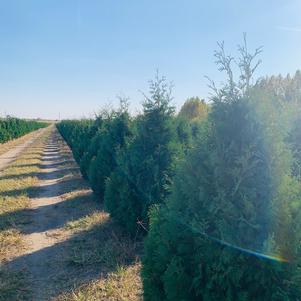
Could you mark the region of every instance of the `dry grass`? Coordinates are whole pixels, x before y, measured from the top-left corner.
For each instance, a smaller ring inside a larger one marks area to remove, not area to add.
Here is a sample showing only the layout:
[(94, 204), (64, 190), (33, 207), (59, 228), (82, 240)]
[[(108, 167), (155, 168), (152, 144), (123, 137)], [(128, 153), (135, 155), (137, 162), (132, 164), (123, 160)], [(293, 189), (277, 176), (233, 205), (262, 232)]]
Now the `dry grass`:
[(109, 218), (108, 214), (107, 214), (102, 211), (96, 211), (86, 216), (73, 221), (68, 222), (65, 226), (66, 231), (67, 230), (73, 230), (73, 232), (78, 231), (88, 230), (91, 229), (97, 225), (107, 222)]
[[(120, 301), (131, 300), (135, 301), (142, 300), (142, 288), (140, 274), (140, 263), (139, 256), (142, 244), (133, 242), (130, 238), (126, 237), (120, 228), (113, 222), (108, 213), (102, 210), (100, 205), (93, 199), (93, 195), (86, 192), (81, 195), (86, 197), (84, 200), (72, 205), (74, 209), (84, 213), (87, 208), (92, 212), (80, 218), (70, 221), (65, 224), (64, 228), (72, 238), (68, 243), (64, 253), (61, 258), (62, 264), (71, 268), (69, 272), (70, 282), (76, 283), (75, 278), (78, 278), (78, 273), (92, 280), (82, 282), (85, 284), (74, 285), (74, 288), (61, 294), (52, 300), (60, 301), (71, 300), (75, 301), (80, 300), (113, 300)], [(70, 272), (72, 269), (75, 274)], [(66, 206), (69, 205), (67, 200)]]
[[(67, 290), (51, 300), (60, 301), (98, 301), (102, 300), (115, 301), (142, 301), (142, 288), (140, 272), (140, 264), (141, 242), (135, 242), (125, 235), (122, 230), (114, 222), (110, 217), (108, 213), (103, 210), (101, 204), (95, 199), (89, 187), (84, 186), (64, 195), (65, 202), (64, 206), (72, 208), (74, 210), (82, 213), (81, 217), (73, 219), (65, 224), (64, 229), (73, 238), (69, 240), (65, 252), (61, 258), (62, 264), (71, 267), (78, 275), (69, 273), (70, 278), (70, 282), (77, 283), (72, 278), (81, 275), (84, 280), (86, 276), (88, 280), (73, 286), (73, 290)], [(70, 150), (62, 144), (62, 150), (68, 158), (70, 155)], [(72, 176), (74, 179), (78, 178), (78, 172), (74, 172)], [(78, 198), (77, 202), (71, 201)]]
[(55, 300), (58, 301), (125, 301), (138, 301), (142, 300), (142, 296), (141, 281), (139, 276), (140, 270), (140, 265), (141, 264), (137, 263), (131, 266), (118, 268), (115, 272), (108, 274), (106, 278), (94, 281), (88, 284), (82, 286), (76, 289), (72, 292), (68, 294), (64, 294)]
[[(25, 213), (29, 205), (29, 195), (30, 189), (38, 183), (38, 178), (33, 175), (39, 171), (39, 165), (42, 153), (41, 152), (44, 139), (39, 139), (36, 143), (34, 149), (35, 154), (32, 155), (33, 148), (28, 149), (24, 154), (1, 174), (0, 179), (0, 242), (0, 261), (6, 260), (14, 255), (15, 250), (19, 249), (21, 243), (20, 230), (23, 224), (29, 222), (28, 217)], [(36, 155), (38, 151), (40, 155)]]
[[(14, 272), (5, 267), (5, 263), (18, 255), (24, 248), (22, 237), (22, 226), (30, 221), (29, 217), (26, 213), (29, 203), (29, 190), (38, 182), (38, 178), (34, 175), (39, 171), (39, 164), (41, 159), (43, 147), (46, 137), (41, 137), (28, 149), (9, 167), (4, 170), (0, 176), (0, 300), (6, 301), (11, 300), (26, 300), (28, 294), (24, 280), (24, 276), (22, 272)], [(24, 141), (31, 138), (32, 133), (16, 140), (25, 142)], [(0, 153), (8, 146), (3, 144), (0, 148)], [(18, 141), (13, 141), (8, 145), (11, 147)]]
[(71, 291), (63, 293), (54, 299), (56, 301), (78, 301), (82, 300), (89, 301), (99, 300), (118, 301), (135, 301), (142, 300), (142, 287), (140, 273), (140, 267), (139, 252), (141, 249), (141, 245), (135, 243), (130, 239), (126, 237), (110, 218), (108, 214), (102, 211), (97, 211), (80, 219), (70, 222), (65, 225), (66, 230), (71, 231), (75, 234), (74, 239), (70, 243), (62, 260), (69, 266), (75, 267), (77, 272), (91, 275), (95, 274), (92, 280), (76, 287)]

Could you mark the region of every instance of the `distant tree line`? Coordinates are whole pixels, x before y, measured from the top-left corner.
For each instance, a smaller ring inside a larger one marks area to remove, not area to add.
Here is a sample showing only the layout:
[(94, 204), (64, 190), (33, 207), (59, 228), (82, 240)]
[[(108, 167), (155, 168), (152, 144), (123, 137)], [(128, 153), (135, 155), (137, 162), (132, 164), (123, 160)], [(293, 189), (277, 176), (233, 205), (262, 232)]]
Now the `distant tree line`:
[[(187, 100), (177, 115), (172, 104), (171, 90), (165, 79), (158, 76), (150, 84), (149, 94), (144, 97), (142, 113), (134, 117), (129, 114), (127, 101), (122, 100), (119, 110), (104, 111), (93, 120), (66, 120), (57, 125), (60, 132), (70, 146), (85, 178), (89, 180), (96, 195), (103, 202), (113, 218), (117, 221), (134, 237), (146, 234), (142, 272), (145, 301), (177, 300), (278, 301), (300, 300), (301, 188), (300, 184), (301, 168), (301, 77), (298, 71), (294, 77), (267, 77), (254, 82), (253, 74), (259, 63), (256, 59), (261, 50), (250, 53), (244, 40), (237, 59), (225, 54), (223, 43), (214, 55), (220, 71), (226, 72), (226, 83), (221, 87), (217, 87), (214, 82), (210, 82), (213, 93), (209, 104), (196, 97)], [(239, 78), (235, 79), (232, 63), (237, 62), (240, 72)]]
[(26, 120), (12, 117), (8, 117), (4, 118), (0, 118), (0, 143), (4, 143), (8, 141), (22, 136), (30, 132), (47, 126), (48, 124), (44, 122)]

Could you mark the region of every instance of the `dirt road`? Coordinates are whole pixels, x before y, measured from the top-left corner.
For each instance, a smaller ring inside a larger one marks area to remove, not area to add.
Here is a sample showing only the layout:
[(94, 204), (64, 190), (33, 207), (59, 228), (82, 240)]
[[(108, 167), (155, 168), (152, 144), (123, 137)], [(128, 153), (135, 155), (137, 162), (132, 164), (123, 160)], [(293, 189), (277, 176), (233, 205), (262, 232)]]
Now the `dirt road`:
[[(35, 188), (31, 198), (30, 206), (32, 214), (31, 217), (31, 222), (24, 230), (25, 234), (24, 238), (25, 242), (28, 247), (21, 259), (15, 262), (15, 265), (20, 265), (26, 268), (29, 273), (33, 300), (47, 300), (55, 291), (56, 280), (60, 278), (60, 274), (65, 271), (60, 271), (61, 267), (55, 265), (60, 254), (63, 254), (62, 246), (57, 244), (67, 239), (67, 235), (62, 233), (58, 233), (59, 229), (69, 218), (73, 218), (72, 212), (60, 206), (65, 200), (63, 196), (63, 189), (65, 184), (62, 178), (74, 175), (69, 173), (72, 169), (79, 170), (74, 166), (64, 169), (63, 165), (68, 164), (60, 152), (60, 138), (57, 132), (53, 131), (45, 147), (42, 159), (41, 166), (42, 171), (39, 177), (40, 179), (39, 186)], [(76, 164), (70, 158), (72, 164)], [(64, 279), (59, 280), (64, 282)]]
[[(90, 190), (82, 179), (77, 166), (70, 152), (62, 140), (62, 139), (54, 127), (45, 145), (40, 166), (40, 171), (37, 175), (39, 179), (38, 185), (32, 188), (30, 195), (30, 203), (28, 216), (30, 220), (22, 229), (23, 237), (26, 247), (20, 256), (9, 263), (9, 267), (15, 270), (26, 270), (29, 285), (30, 283), (31, 296), (30, 300), (37, 301), (49, 300), (50, 297), (56, 294), (63, 289), (65, 283), (68, 283), (68, 275), (70, 269), (62, 263), (61, 259), (64, 255), (67, 242), (71, 234), (64, 227), (67, 222), (73, 220), (82, 216), (82, 213), (64, 203), (70, 200), (70, 196), (88, 194), (92, 195)], [(95, 205), (90, 208), (95, 210)]]
[[(67, 300), (134, 300), (141, 300), (141, 283), (139, 273), (140, 265), (137, 259), (137, 247), (110, 218), (108, 214), (102, 208), (100, 202), (95, 200), (94, 196), (87, 182), (82, 178), (78, 166), (74, 160), (71, 152), (55, 128), (45, 134), (47, 140), (38, 146), (32, 145), (24, 156), (38, 160), (39, 164), (35, 164), (35, 172), (24, 173), (23, 168), (34, 164), (25, 164), (23, 160), (14, 162), (16, 167), (0, 177), (0, 239), (2, 230), (5, 236), (12, 227), (19, 234), (18, 240), (12, 235), (11, 241), (20, 245), (18, 252), (12, 251), (1, 259), (4, 263), (3, 268), (8, 270), (7, 277), (12, 277), (13, 273), (22, 274), (22, 284), (13, 279), (7, 282), (6, 287), (1, 287), (2, 275), (0, 259), (0, 300), (28, 300), (32, 301)], [(6, 209), (1, 215), (1, 199), (5, 204), (8, 197), (12, 197), (12, 205), (15, 199), (23, 198), (24, 193), (28, 195), (28, 205), (23, 210), (11, 208)], [(7, 181), (14, 180), (13, 188), (8, 189), (5, 183), (1, 193), (1, 179)], [(33, 185), (25, 189), (17, 189), (33, 177), (39, 181), (30, 180)], [(5, 223), (1, 225), (1, 216)], [(18, 220), (23, 221), (18, 225)], [(6, 288), (11, 285), (10, 289)]]

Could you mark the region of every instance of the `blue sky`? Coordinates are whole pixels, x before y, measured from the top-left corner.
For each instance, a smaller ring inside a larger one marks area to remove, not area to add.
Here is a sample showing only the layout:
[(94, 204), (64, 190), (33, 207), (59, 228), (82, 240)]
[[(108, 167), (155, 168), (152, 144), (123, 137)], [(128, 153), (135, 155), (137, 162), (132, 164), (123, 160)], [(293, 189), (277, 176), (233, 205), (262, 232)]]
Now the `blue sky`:
[(179, 107), (187, 97), (194, 96), (208, 97), (209, 91), (204, 74), (219, 82), (224, 78), (218, 72), (214, 63), (213, 52), (216, 48), (216, 42), (224, 40), (228, 52), (235, 54), (238, 44), (242, 39), (243, 32), (247, 32), (250, 48), (265, 46), (261, 57), (263, 61), (256, 76), (293, 72), (301, 67), (301, 0), (295, 0), (239, 0), (214, 0), (208, 1), (192, 0), (25, 0), (0, 0), (0, 115), (5, 113), (23, 117), (58, 118), (59, 114), (63, 118), (89, 116), (110, 103), (117, 104), (116, 95), (129, 96), (131, 103), (131, 111), (140, 110), (142, 97), (140, 91), (148, 92), (148, 80), (154, 76), (156, 69), (174, 83), (174, 103)]

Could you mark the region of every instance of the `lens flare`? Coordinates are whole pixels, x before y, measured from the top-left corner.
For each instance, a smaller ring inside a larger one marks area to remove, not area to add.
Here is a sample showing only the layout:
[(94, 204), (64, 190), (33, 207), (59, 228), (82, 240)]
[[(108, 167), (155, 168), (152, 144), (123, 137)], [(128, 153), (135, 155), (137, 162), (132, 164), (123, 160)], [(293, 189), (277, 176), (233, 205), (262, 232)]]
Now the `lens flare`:
[(248, 249), (243, 248), (229, 243), (218, 239), (213, 237), (207, 236), (209, 235), (204, 234), (207, 238), (220, 244), (225, 246), (239, 251), (247, 254), (253, 256), (264, 259), (280, 262), (285, 263), (289, 263), (289, 260), (281, 256), (277, 255), (269, 255), (259, 252)]
[(177, 219), (182, 225), (184, 225), (189, 228), (194, 232), (205, 237), (210, 240), (219, 244), (248, 255), (253, 256), (266, 260), (274, 261), (282, 263), (290, 263), (290, 260), (282, 256), (274, 254), (270, 254), (270, 255), (257, 251), (250, 249), (241, 247), (236, 245), (209, 235), (206, 233), (199, 230), (192, 226)]

